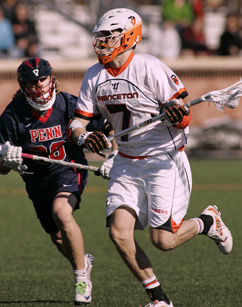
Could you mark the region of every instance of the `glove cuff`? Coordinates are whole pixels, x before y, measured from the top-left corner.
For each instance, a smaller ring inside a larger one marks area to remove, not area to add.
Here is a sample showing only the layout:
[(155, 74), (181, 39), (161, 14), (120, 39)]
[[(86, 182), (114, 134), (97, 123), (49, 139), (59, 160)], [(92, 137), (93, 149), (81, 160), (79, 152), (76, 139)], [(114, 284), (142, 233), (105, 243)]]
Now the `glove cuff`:
[(85, 141), (89, 134), (91, 134), (91, 132), (84, 132), (86, 133), (82, 133), (79, 137), (77, 143), (78, 146), (81, 146), (85, 144)]
[(111, 159), (112, 158), (118, 154), (118, 150), (114, 150), (111, 154), (110, 153), (107, 159)]
[(191, 113), (190, 111), (188, 115), (184, 115), (184, 116), (181, 122), (177, 125), (173, 125), (174, 128), (179, 129), (184, 129), (189, 126), (191, 119)]

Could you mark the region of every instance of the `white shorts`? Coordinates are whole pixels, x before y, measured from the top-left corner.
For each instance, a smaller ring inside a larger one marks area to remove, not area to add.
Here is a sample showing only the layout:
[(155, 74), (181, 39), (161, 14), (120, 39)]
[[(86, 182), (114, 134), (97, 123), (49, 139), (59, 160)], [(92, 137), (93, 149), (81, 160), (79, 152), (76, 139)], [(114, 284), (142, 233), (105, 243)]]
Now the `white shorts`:
[(164, 229), (175, 233), (179, 228), (187, 212), (188, 208), (192, 185), (191, 171), (187, 157), (184, 151), (177, 151), (172, 153), (140, 159), (131, 159), (122, 157), (118, 155), (115, 157), (113, 166), (111, 170), (107, 198), (106, 213), (106, 217), (110, 216), (119, 206), (126, 206), (134, 209), (137, 215), (137, 219), (135, 229), (144, 229), (148, 225), (151, 227)]

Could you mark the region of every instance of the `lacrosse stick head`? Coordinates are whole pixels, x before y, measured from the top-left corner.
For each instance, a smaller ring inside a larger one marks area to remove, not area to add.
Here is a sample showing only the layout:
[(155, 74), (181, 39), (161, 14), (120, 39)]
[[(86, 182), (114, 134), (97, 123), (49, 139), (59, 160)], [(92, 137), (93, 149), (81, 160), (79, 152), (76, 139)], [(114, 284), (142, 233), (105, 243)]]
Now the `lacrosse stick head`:
[(212, 91), (202, 97), (203, 100), (210, 101), (214, 103), (217, 108), (221, 111), (223, 111), (225, 107), (233, 109), (238, 107), (240, 100), (241, 95), (242, 97), (242, 80), (240, 80), (240, 81), (224, 89), (215, 91)]

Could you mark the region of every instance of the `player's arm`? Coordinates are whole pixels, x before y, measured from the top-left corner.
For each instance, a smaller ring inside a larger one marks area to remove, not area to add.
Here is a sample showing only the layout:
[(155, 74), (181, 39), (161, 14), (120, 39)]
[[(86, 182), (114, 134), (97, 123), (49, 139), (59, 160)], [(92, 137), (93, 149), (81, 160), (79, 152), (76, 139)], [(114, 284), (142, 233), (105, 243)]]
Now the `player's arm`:
[(93, 152), (103, 155), (101, 151), (107, 148), (111, 148), (111, 145), (104, 133), (97, 131), (88, 132), (86, 131), (86, 127), (89, 122), (89, 120), (82, 119), (77, 117), (74, 117), (74, 118), (69, 124), (67, 133), (69, 141), (79, 146), (83, 146)]
[[(98, 170), (98, 171), (94, 173), (98, 176), (100, 175), (105, 179), (109, 179), (110, 177), (109, 178), (110, 171), (113, 165), (113, 161), (118, 152), (118, 146), (114, 138), (112, 141), (112, 151), (109, 155), (106, 161), (102, 163), (102, 164)], [(109, 136), (114, 135), (114, 131), (112, 125), (107, 121), (106, 121), (102, 130), (103, 133), (107, 136)]]
[[(106, 120), (104, 123), (104, 125), (102, 131), (107, 137), (114, 135), (114, 131), (112, 126), (111, 123)], [(114, 138), (111, 142), (112, 146), (112, 150), (115, 151), (117, 150), (118, 146)]]
[(78, 145), (78, 140), (80, 135), (86, 132), (86, 126), (88, 125), (89, 121), (90, 120), (85, 120), (77, 117), (73, 117), (75, 118), (69, 123), (69, 125), (68, 129), (70, 129), (70, 139), (74, 144)]
[(190, 110), (186, 107), (185, 107), (183, 102), (182, 99), (172, 99), (174, 100), (170, 100), (163, 105), (162, 104), (161, 113), (165, 112), (166, 114), (166, 119), (164, 120), (164, 124), (171, 125), (177, 129), (183, 129), (187, 127), (190, 124), (191, 116)]

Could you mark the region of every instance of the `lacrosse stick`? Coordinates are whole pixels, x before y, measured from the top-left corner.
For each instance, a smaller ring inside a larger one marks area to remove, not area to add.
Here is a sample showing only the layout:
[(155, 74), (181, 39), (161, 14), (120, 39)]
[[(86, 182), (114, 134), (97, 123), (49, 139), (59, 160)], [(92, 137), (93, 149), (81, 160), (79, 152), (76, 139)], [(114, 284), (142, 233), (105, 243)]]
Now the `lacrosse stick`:
[[(22, 157), (25, 158), (33, 160), (45, 162), (62, 165), (67, 166), (78, 169), (84, 169), (96, 172), (97, 170), (98, 172), (98, 167), (91, 166), (79, 164), (80, 163), (75, 163), (69, 162), (62, 160), (58, 160), (45, 157), (35, 155), (24, 153), (22, 153)], [(2, 146), (1, 144), (0, 147), (0, 151), (1, 153)]]
[[(242, 79), (240, 81), (228, 87), (221, 90), (217, 90), (209, 92), (206, 94), (183, 105), (188, 108), (189, 108), (202, 102), (205, 101), (213, 102), (219, 111), (223, 111), (225, 107), (233, 109), (239, 105), (240, 98), (242, 95)], [(122, 136), (127, 134), (132, 131), (138, 129), (142, 127), (150, 124), (156, 121), (164, 119), (166, 117), (166, 113), (164, 112), (160, 114), (145, 121), (123, 130), (113, 135), (108, 137), (108, 140), (111, 141)]]
[(22, 153), (22, 157), (25, 158), (33, 160), (46, 162), (55, 164), (59, 164), (62, 165), (67, 166), (78, 169), (84, 169), (92, 171), (98, 171), (98, 167), (91, 166), (79, 164), (80, 163), (75, 163), (69, 162), (62, 160), (58, 160), (45, 157), (35, 155), (24, 153)]

